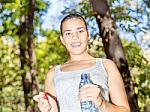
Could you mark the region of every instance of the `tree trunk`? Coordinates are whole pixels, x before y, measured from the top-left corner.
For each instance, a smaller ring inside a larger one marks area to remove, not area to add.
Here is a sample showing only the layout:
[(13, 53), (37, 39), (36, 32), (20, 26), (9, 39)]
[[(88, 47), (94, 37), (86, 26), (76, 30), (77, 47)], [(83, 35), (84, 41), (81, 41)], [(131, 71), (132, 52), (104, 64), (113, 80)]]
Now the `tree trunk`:
[[(32, 91), (32, 96), (38, 93), (38, 84), (37, 80), (38, 81), (36, 76), (37, 74), (36, 58), (34, 47), (34, 40), (33, 42), (34, 38), (34, 23), (33, 25), (34, 18), (35, 4), (35, 0), (29, 0), (29, 5), (27, 6), (29, 6), (27, 22), (28, 36), (28, 44), (27, 42), (28, 48), (29, 60), (30, 64), (29, 62), (30, 69), (31, 81), (32, 79), (31, 86), (32, 90), (31, 93)], [(34, 111), (38, 112), (36, 111), (38, 111), (36, 106), (34, 106)]]
[(38, 112), (38, 110), (36, 106), (35, 105), (33, 110), (30, 103), (34, 100), (32, 99), (33, 95), (34, 95), (38, 93), (38, 84), (36, 76), (37, 72), (36, 62), (36, 58), (34, 48), (34, 44), (33, 39), (34, 41), (34, 36), (33, 31), (34, 33), (33, 22), (34, 14), (35, 0), (28, 0), (28, 4), (26, 8), (26, 9), (28, 13), (27, 15), (24, 15), (24, 12), (21, 13), (23, 14), (20, 21), (21, 23), (21, 25), (18, 31), (18, 34), (20, 38), (20, 54), (21, 70), (23, 71), (22, 76), (23, 89), (24, 93), (25, 104), (26, 112), (31, 112), (35, 111)]
[(98, 25), (100, 33), (101, 38), (102, 36), (102, 40), (104, 47), (104, 48), (107, 58), (113, 60), (116, 64), (122, 76), (125, 86), (126, 91), (128, 96), (129, 103), (131, 110), (131, 112), (139, 112), (139, 109), (137, 100), (137, 96), (134, 91), (134, 84), (131, 78), (130, 72), (128, 67), (128, 63), (125, 57), (122, 44), (118, 34), (116, 28), (115, 24), (112, 18), (111, 17), (107, 0), (90, 0), (91, 3), (93, 8), (94, 12)]

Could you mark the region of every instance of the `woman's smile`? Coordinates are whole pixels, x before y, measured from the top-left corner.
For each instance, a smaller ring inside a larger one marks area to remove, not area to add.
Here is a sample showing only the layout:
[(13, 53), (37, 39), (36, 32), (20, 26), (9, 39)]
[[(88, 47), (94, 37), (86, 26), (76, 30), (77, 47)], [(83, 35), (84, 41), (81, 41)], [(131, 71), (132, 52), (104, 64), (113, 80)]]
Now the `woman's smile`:
[(81, 42), (74, 42), (70, 44), (72, 45), (71, 46), (74, 48), (76, 48), (81, 46)]

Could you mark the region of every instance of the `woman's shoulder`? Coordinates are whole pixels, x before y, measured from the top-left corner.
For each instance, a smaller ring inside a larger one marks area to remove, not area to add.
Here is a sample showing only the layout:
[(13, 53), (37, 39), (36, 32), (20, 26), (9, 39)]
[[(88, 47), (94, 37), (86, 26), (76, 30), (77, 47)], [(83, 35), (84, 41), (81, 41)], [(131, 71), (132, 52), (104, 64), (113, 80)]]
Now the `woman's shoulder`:
[(108, 71), (109, 70), (110, 71), (117, 68), (116, 64), (111, 60), (109, 59), (102, 59), (103, 64), (106, 70)]
[(47, 76), (52, 77), (53, 77), (56, 70), (56, 68), (57, 70), (60, 65), (61, 64), (59, 64), (57, 65), (56, 65), (50, 68), (47, 73)]
[[(113, 76), (117, 77), (121, 74), (120, 73), (116, 65), (112, 60), (108, 59), (103, 59), (103, 64), (109, 76), (110, 77), (110, 76), (115, 77)], [(110, 79), (111, 79), (112, 78), (110, 78)]]
[(48, 70), (48, 74), (50, 74), (54, 73), (56, 69), (58, 69), (61, 65), (62, 67), (62, 64), (58, 64), (52, 67)]
[(105, 64), (107, 66), (115, 64), (112, 60), (108, 59), (102, 58), (103, 64)]
[(54, 73), (55, 69), (55, 67), (52, 67), (52, 68), (48, 70), (47, 75), (47, 77), (52, 77)]

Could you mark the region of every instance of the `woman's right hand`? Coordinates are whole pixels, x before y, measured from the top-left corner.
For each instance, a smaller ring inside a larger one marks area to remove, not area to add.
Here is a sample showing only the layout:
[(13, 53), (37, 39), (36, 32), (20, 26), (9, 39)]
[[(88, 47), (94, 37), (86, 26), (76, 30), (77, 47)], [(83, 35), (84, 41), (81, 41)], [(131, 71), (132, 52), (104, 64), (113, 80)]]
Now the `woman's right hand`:
[(52, 108), (52, 105), (54, 101), (53, 100), (50, 96), (43, 92), (38, 93), (40, 94), (34, 96), (33, 98), (38, 104), (38, 108), (39, 108), (41, 112), (50, 112)]

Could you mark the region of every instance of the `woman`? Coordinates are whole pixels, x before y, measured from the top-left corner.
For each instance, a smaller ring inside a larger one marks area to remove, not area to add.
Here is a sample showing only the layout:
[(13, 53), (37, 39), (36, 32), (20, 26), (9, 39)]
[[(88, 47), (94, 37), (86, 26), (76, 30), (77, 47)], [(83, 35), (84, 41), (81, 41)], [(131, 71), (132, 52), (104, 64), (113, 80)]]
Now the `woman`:
[[(61, 27), (60, 25), (61, 34), (60, 39), (62, 43), (66, 48), (70, 56), (70, 57), (66, 63), (56, 66), (49, 71), (46, 77), (45, 84), (45, 93), (41, 92), (39, 95), (34, 96), (34, 100), (38, 102), (38, 106), (41, 112), (81, 112), (80, 101), (92, 101), (96, 106), (99, 110), (99, 112), (130, 112), (130, 110), (123, 82), (120, 74), (115, 64), (111, 60), (99, 58), (95, 58), (88, 54), (87, 49), (88, 42), (90, 38), (90, 35), (87, 29), (87, 26), (84, 18), (77, 14), (68, 14), (61, 22)], [(90, 77), (94, 84), (88, 84), (79, 89), (79, 84), (81, 77), (81, 73), (90, 73)], [(109, 95), (110, 96), (112, 104), (109, 101)]]

